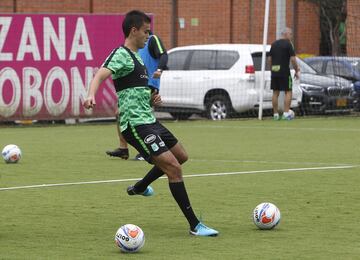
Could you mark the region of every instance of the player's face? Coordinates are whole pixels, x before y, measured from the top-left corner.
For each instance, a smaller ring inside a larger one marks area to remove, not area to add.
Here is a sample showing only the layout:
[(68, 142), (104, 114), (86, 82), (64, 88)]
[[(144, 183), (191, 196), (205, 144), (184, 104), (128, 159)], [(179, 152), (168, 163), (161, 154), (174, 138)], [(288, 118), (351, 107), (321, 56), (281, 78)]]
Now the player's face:
[(150, 33), (150, 25), (149, 23), (145, 23), (137, 30), (136, 28), (135, 33), (137, 46), (139, 49), (144, 47), (149, 37)]

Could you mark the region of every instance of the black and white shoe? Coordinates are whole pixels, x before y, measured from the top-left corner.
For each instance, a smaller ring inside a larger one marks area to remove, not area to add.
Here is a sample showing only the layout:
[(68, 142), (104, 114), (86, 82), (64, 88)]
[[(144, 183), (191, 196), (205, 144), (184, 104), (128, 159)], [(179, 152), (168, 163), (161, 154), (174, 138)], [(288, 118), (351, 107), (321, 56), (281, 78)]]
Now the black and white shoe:
[(141, 154), (137, 154), (134, 159), (140, 161), (144, 161), (145, 160), (143, 156)]
[(118, 148), (112, 151), (106, 151), (106, 154), (112, 157), (118, 157), (122, 159), (127, 160), (129, 157), (129, 150), (126, 148)]

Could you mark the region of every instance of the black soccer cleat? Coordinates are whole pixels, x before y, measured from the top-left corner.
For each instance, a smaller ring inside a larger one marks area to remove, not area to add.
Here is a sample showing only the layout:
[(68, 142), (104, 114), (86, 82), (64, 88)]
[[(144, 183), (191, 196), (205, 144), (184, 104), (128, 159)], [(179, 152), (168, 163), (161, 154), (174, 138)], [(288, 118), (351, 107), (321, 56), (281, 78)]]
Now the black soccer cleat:
[(106, 151), (106, 154), (112, 157), (118, 157), (122, 159), (127, 160), (129, 157), (129, 150), (126, 148), (118, 148), (112, 151)]
[(135, 195), (150, 196), (154, 195), (154, 191), (152, 187), (149, 185), (144, 192), (140, 193), (137, 193), (135, 190), (134, 186), (132, 185), (128, 187), (127, 190), (128, 195)]
[(133, 184), (131, 187), (130, 185), (127, 189), (128, 196), (129, 195), (137, 195), (137, 192), (136, 194)]
[(144, 161), (145, 160), (143, 156), (141, 154), (137, 154), (134, 159), (135, 160), (140, 161)]

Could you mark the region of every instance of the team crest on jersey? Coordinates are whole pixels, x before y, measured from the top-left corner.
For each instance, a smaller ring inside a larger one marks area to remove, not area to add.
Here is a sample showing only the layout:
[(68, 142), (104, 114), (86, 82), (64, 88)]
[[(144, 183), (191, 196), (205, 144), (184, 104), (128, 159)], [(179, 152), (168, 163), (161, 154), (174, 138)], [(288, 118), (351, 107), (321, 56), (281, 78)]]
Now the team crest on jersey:
[(159, 146), (155, 143), (154, 142), (151, 146), (152, 150), (155, 152), (159, 150)]

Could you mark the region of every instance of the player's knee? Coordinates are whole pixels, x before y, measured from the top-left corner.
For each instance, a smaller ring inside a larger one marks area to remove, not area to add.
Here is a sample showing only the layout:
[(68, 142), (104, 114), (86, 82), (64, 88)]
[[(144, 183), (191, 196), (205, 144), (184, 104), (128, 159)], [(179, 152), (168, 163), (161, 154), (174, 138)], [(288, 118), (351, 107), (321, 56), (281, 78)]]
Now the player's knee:
[(178, 144), (171, 149), (170, 150), (176, 158), (179, 163), (181, 164), (185, 163), (188, 159), (188, 155), (185, 150), (181, 145), (182, 144)]
[(174, 174), (174, 175), (178, 176), (182, 175), (182, 168), (180, 164), (181, 163), (175, 162), (177, 163), (173, 163), (171, 166), (172, 171)]
[(180, 158), (177, 158), (179, 163), (182, 164), (183, 164), (188, 160), (188, 156), (186, 152), (182, 153), (179, 157)]
[(175, 163), (175, 161), (170, 163), (169, 164), (167, 168), (167, 174), (169, 179), (173, 181), (178, 181), (182, 180), (182, 169), (180, 163), (176, 161)]

